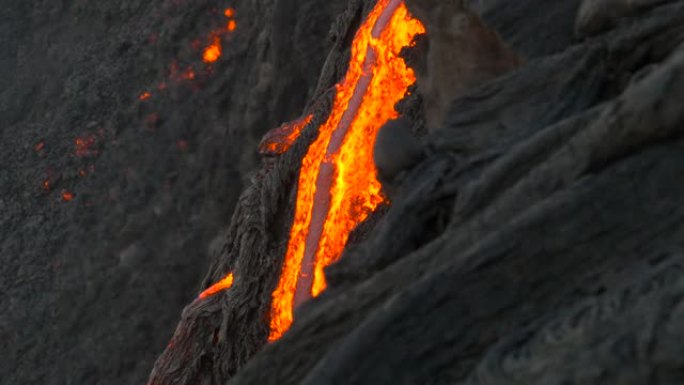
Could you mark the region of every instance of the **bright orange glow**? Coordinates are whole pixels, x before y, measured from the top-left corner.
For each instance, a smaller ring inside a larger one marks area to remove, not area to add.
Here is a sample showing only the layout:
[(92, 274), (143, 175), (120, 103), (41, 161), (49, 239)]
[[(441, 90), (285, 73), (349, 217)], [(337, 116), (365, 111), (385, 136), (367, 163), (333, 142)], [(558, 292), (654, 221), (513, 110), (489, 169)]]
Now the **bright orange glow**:
[(144, 101), (150, 99), (152, 95), (150, 92), (146, 91), (139, 95), (139, 100)]
[(236, 30), (237, 25), (235, 20), (229, 20), (227, 24), (227, 30), (230, 32), (232, 32)]
[(207, 47), (205, 49), (203, 55), (203, 61), (208, 64), (216, 62), (220, 57), (222, 53), (222, 49), (221, 40), (220, 36), (216, 35), (212, 39), (212, 43)]
[(291, 122), (285, 123), (279, 127), (267, 133), (263, 139), (259, 146), (259, 153), (264, 154), (280, 155), (287, 151), (300, 135), (302, 130), (309, 124), (313, 117), (310, 113), (309, 115)]
[(200, 300), (215, 294), (223, 290), (229, 289), (233, 284), (234, 278), (233, 273), (229, 273), (228, 275), (218, 282), (205, 290), (199, 295)]
[(425, 32), (424, 26), (410, 15), (401, 0), (379, 0), (355, 35), (348, 71), (343, 80), (339, 83), (331, 112), (327, 120), (319, 129), (319, 136), (311, 145), (302, 163), (299, 179), (295, 215), (279, 282), (273, 293), (269, 341), (277, 340), (291, 326), (297, 291), (305, 288), (307, 296), (316, 296), (327, 287), (322, 270), (340, 257), (351, 231), (371, 213), (383, 200), (372, 157), (372, 150), (378, 129), (389, 120), (398, 117), (393, 105), (403, 98), (409, 86), (415, 82), (415, 75), (399, 55), (402, 49), (411, 44), (415, 36)]
[(234, 9), (229, 7), (225, 9), (224, 14), (227, 18), (233, 18), (235, 14), (235, 13)]
[(68, 191), (64, 190), (61, 195), (62, 196), (62, 200), (68, 202), (73, 200), (74, 198), (74, 194)]

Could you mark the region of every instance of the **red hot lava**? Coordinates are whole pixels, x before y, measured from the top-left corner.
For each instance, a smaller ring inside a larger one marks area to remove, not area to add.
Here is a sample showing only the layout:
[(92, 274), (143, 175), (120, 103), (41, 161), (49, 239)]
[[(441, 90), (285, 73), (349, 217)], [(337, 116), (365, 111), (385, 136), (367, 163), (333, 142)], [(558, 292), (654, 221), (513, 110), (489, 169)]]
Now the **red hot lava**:
[[(357, 32), (352, 43), (352, 53), (346, 76), (336, 87), (336, 94), (330, 114), (327, 119), (318, 129), (318, 137), (310, 146), (300, 169), (294, 220), (290, 232), (289, 241), (278, 284), (272, 294), (269, 341), (278, 340), (293, 322), (293, 308), (302, 302), (321, 293), (326, 287), (324, 268), (338, 260), (353, 229), (368, 217), (383, 200), (372, 157), (372, 150), (378, 130), (388, 121), (399, 116), (393, 106), (404, 97), (410, 85), (415, 82), (415, 75), (399, 55), (402, 49), (411, 45), (415, 36), (425, 32), (424, 26), (409, 14), (402, 0), (379, 0)], [(267, 137), (260, 147), (262, 153), (281, 153), (287, 150), (299, 133), (312, 119), (308, 117), (280, 127), (271, 138)], [(232, 285), (232, 272), (225, 279), (203, 292), (202, 299)], [(220, 285), (227, 280), (229, 285)]]

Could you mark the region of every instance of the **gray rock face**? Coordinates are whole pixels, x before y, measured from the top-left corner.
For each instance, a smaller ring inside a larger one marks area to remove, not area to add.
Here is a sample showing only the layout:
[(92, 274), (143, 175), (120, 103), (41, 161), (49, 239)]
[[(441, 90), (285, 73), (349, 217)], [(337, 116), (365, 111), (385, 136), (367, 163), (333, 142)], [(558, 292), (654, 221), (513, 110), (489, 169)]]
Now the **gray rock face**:
[(423, 100), (427, 130), (435, 130), (441, 127), (448, 105), (454, 100), (478, 85), (509, 72), (522, 64), (522, 58), (508, 47), (495, 30), (491, 28), (461, 0), (438, 1), (434, 0), (407, 0), (406, 5), (409, 10), (423, 21), (427, 31), (429, 46), (423, 70), (417, 71), (417, 88)]
[(668, 1), (667, 0), (584, 0), (579, 10), (575, 28), (577, 37), (587, 37), (614, 27), (623, 18), (637, 14), (642, 11)]
[[(255, 147), (264, 132), (301, 114), (314, 89), (332, 42), (326, 36), (344, 4), (340, 1), (262, 0), (245, 1), (175, 0), (20, 1), (0, 0), (0, 309), (0, 384), (144, 384), (156, 359), (167, 344), (183, 307), (197, 296), (208, 262), (208, 245), (217, 232), (227, 227), (241, 191), (260, 162)], [(224, 8), (235, 7), (236, 32), (224, 36), (222, 57), (209, 68), (202, 61), (202, 50), (211, 40), (211, 32), (225, 28)], [(145, 102), (138, 99), (145, 90), (152, 94)], [(63, 192), (74, 194), (71, 201), (62, 200)], [(144, 245), (144, 255), (137, 249), (130, 244)]]
[(399, 118), (384, 125), (377, 134), (374, 150), (374, 160), (377, 170), (379, 179), (383, 184), (384, 188), (393, 183), (398, 174), (413, 167), (420, 161), (423, 156), (425, 151), (418, 138), (411, 131), (411, 122), (404, 118)]

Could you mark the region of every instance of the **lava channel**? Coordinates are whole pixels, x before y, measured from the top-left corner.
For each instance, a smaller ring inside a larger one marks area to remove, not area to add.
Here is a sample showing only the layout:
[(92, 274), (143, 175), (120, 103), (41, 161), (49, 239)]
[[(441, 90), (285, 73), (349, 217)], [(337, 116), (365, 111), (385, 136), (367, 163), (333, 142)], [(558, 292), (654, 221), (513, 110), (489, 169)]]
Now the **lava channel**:
[[(353, 229), (364, 220), (384, 201), (373, 161), (372, 151), (378, 130), (388, 121), (399, 116), (393, 106), (404, 97), (408, 89), (416, 80), (413, 70), (408, 67), (400, 55), (403, 48), (410, 46), (417, 35), (425, 33), (425, 29), (421, 22), (410, 15), (402, 0), (379, 0), (357, 32), (352, 43), (350, 63), (344, 79), (336, 85), (336, 93), (329, 117), (319, 128), (317, 138), (311, 145), (301, 164), (294, 219), (290, 232), (288, 246), (278, 284), (272, 294), (269, 341), (277, 340), (293, 323), (293, 308), (312, 297), (319, 295), (326, 287), (324, 268), (338, 260)], [(262, 143), (262, 152), (279, 154), (286, 150), (310, 121), (311, 115), (287, 125), (278, 134), (287, 138), (279, 147), (270, 142)], [(203, 292), (199, 298), (204, 298), (232, 286), (233, 276), (231, 272), (227, 277)]]
[(424, 33), (425, 29), (421, 22), (410, 15), (402, 0), (379, 0), (355, 35), (348, 70), (343, 80), (336, 85), (336, 94), (331, 112), (326, 122), (319, 127), (318, 137), (311, 145), (302, 162), (299, 179), (294, 219), (280, 279), (272, 297), (269, 342), (278, 339), (290, 326), (293, 320), (293, 308), (309, 298), (319, 295), (326, 287), (324, 268), (338, 260), (353, 229), (368, 217), (384, 199), (373, 162), (372, 151), (378, 130), (388, 121), (399, 116), (393, 106), (404, 97), (410, 85), (415, 82), (415, 75), (400, 56), (402, 49), (411, 45), (416, 35)]

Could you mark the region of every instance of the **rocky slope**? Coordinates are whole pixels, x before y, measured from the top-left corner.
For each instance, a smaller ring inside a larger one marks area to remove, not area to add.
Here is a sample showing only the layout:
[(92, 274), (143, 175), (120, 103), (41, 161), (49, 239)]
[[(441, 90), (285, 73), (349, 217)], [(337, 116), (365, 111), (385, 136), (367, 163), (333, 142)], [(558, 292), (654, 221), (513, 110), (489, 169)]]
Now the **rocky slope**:
[[(423, 138), (425, 156), (388, 184), (393, 202), (357, 230), (341, 262), (327, 269), (328, 291), (298, 309), (292, 329), (277, 342), (266, 345), (267, 325), (263, 319), (280, 266), (291, 216), (297, 167), (330, 103), (330, 88), (344, 74), (351, 36), (373, 1), (256, 0), (228, 3), (211, 0), (8, 2), (3, 3), (1, 76), (0, 259), (0, 379), (17, 384), (143, 383), (163, 347), (153, 378), (156, 383), (265, 384), (393, 383), (398, 384), (682, 384), (682, 294), (684, 290), (684, 112), (684, 1), (639, 0), (618, 18), (583, 20), (579, 0), (472, 0), (471, 5), (525, 60), (523, 67), (472, 90), (453, 103), (441, 128), (425, 134), (419, 98), (411, 97), (399, 107)], [(300, 115), (306, 106), (319, 114), (291, 151), (275, 159), (259, 160), (255, 150), (263, 132)], [(237, 31), (223, 37), (223, 56), (209, 67), (201, 61), (201, 51), (211, 33), (225, 24), (224, 8), (235, 7)], [(203, 302), (193, 301), (198, 292), (223, 276), (229, 270), (248, 278), (227, 291)], [(187, 303), (174, 338), (170, 335)]]
[[(155, 360), (170, 338), (182, 307), (198, 294), (212, 240), (227, 228), (236, 199), (258, 162), (256, 147), (264, 132), (300, 115), (315, 85), (331, 43), (328, 32), (341, 7), (334, 2), (280, 0), (276, 1), (163, 0), (143, 1), (2, 1), (0, 7), (0, 304), (0, 382), (16, 384), (101, 384), (144, 383)], [(211, 41), (212, 32), (225, 28), (225, 8), (234, 7), (235, 33), (222, 35), (223, 56), (210, 67), (202, 62), (202, 51)], [(138, 99), (145, 91), (152, 94), (146, 101)]]
[[(305, 136), (289, 152), (265, 168), (241, 197), (223, 252), (218, 255), (205, 287), (231, 270), (244, 279), (223, 294), (188, 305), (170, 346), (159, 360), (152, 377), (153, 384), (218, 383), (242, 384), (427, 383), (502, 384), (599, 383), (681, 383), (681, 341), (684, 332), (677, 322), (681, 302), (684, 229), (682, 130), (684, 118), (679, 106), (684, 95), (684, 2), (643, 2), (639, 8), (586, 30), (578, 16), (579, 2), (558, 3), (529, 0), (510, 7), (493, 0), (472, 5), (526, 60), (525, 66), (482, 85), (455, 100), (442, 127), (422, 137), (427, 155), (389, 184), (394, 192), (391, 207), (359, 232), (339, 263), (327, 269), (328, 291), (297, 309), (293, 327), (281, 340), (267, 345), (264, 317), (282, 253), (292, 201), (293, 171), (312, 135)], [(422, 122), (414, 99), (402, 107), (419, 132)], [(349, 8), (368, 9), (368, 3), (358, 2)]]

